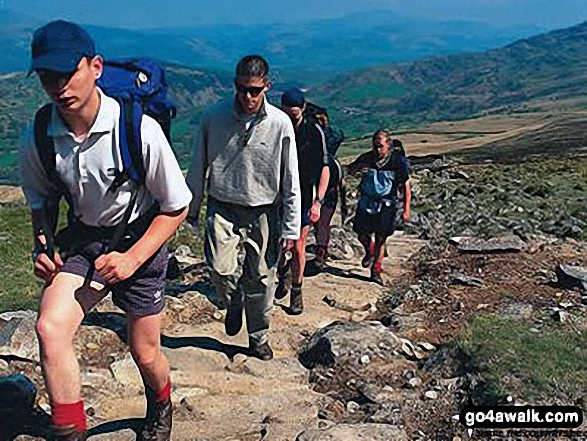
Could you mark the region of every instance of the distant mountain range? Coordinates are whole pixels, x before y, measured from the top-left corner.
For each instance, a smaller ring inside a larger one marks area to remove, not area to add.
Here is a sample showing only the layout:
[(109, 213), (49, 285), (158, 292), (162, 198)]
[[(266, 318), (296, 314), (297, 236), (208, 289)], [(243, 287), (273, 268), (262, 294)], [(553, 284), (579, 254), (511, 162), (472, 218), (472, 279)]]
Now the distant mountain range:
[(524, 39), (500, 48), (478, 53), (434, 57), (407, 63), (382, 66), (343, 74), (321, 86), (310, 88), (309, 92), (316, 100), (329, 106), (338, 122), (352, 133), (364, 133), (379, 127), (388, 127), (432, 121), (460, 119), (494, 113), (525, 112), (540, 110), (587, 109), (587, 22), (575, 26)]
[[(314, 82), (318, 79), (326, 78), (337, 72), (374, 66), (386, 63), (419, 59), (428, 56), (485, 50), (543, 31), (542, 28), (526, 26), (502, 28), (477, 22), (457, 21), (440, 22), (402, 18), (390, 11), (370, 11), (337, 19), (313, 21), (303, 24), (290, 25), (274, 24), (246, 25), (223, 24), (170, 28), (140, 31), (90, 26), (85, 26), (95, 38), (101, 52), (108, 57), (135, 56), (147, 56), (169, 62), (193, 67), (232, 70), (237, 60), (247, 53), (259, 53), (266, 56), (273, 67), (291, 78)], [(7, 10), (0, 10), (0, 47), (4, 48), (0, 55), (0, 72), (21, 71), (28, 67), (30, 37), (34, 29), (42, 23)]]
[[(306, 85), (308, 99), (328, 107), (333, 120), (350, 136), (364, 135), (378, 128), (394, 128), (412, 126), (432, 121), (463, 119), (489, 114), (542, 111), (556, 112), (587, 108), (587, 22), (579, 25), (521, 40), (498, 49), (482, 52), (429, 58), (408, 63), (394, 64), (345, 73), (322, 85)], [(168, 74), (172, 97), (178, 103), (178, 118), (174, 125), (174, 147), (184, 164), (188, 157), (192, 138), (203, 109), (209, 104), (232, 94), (232, 72), (202, 69), (168, 64)], [(35, 77), (26, 78), (24, 73), (0, 74), (0, 181), (16, 182), (17, 146), (26, 120), (32, 117), (36, 108), (46, 100)], [(278, 79), (270, 95), (271, 102), (278, 102), (279, 93), (290, 83)]]

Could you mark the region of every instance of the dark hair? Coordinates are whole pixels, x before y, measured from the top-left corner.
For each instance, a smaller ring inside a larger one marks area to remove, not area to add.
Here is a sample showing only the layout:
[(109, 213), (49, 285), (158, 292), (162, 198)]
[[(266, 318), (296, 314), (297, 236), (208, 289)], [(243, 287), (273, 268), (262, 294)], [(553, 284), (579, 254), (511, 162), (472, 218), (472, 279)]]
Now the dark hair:
[(391, 134), (389, 131), (385, 130), (378, 130), (372, 135), (372, 139), (373, 141), (378, 138), (381, 137), (385, 138), (386, 141), (391, 142)]
[(258, 55), (249, 55), (242, 58), (238, 63), (236, 69), (236, 78), (245, 78), (260, 77), (264, 78), (268, 75), (269, 71), (269, 66), (266, 60), (262, 57)]
[(396, 150), (400, 152), (402, 156), (405, 156), (405, 150), (401, 141), (397, 139), (393, 139), (391, 144), (392, 148), (392, 150)]

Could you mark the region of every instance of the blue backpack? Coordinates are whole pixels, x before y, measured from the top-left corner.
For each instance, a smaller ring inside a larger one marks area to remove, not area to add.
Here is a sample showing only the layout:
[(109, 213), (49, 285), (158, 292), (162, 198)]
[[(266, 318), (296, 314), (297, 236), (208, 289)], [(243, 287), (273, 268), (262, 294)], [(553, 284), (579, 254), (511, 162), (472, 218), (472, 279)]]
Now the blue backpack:
[[(138, 193), (137, 189), (144, 184), (145, 172), (142, 152), (141, 121), (144, 114), (151, 116), (160, 124), (167, 139), (171, 143), (170, 131), (171, 121), (176, 115), (176, 109), (173, 103), (167, 99), (167, 84), (163, 67), (154, 60), (144, 59), (126, 59), (105, 62), (102, 77), (96, 82), (106, 95), (117, 100), (121, 108), (119, 129), (120, 135), (119, 145), (122, 161), (122, 170), (116, 171), (115, 179), (108, 190), (114, 192), (129, 179), (133, 185), (133, 194), (122, 220), (117, 228), (109, 248), (114, 249), (122, 236), (132, 213)], [(35, 143), (42, 164), (50, 181), (60, 190), (58, 194), (48, 200), (44, 211), (46, 219), (43, 227), (47, 240), (47, 248), (49, 256), (53, 255), (52, 235), (56, 229), (60, 200), (63, 196), (69, 204), (68, 218), (70, 222), (74, 221), (73, 206), (70, 195), (57, 173), (56, 168), (54, 139), (48, 135), (47, 129), (51, 118), (52, 104), (44, 105), (36, 114), (34, 123)]]
[(380, 212), (383, 204), (390, 206), (395, 204), (395, 197), (394, 193), (395, 189), (396, 173), (391, 170), (378, 170), (371, 167), (363, 177), (360, 184), (360, 189), (361, 195), (358, 203), (360, 209), (369, 213), (374, 214)]

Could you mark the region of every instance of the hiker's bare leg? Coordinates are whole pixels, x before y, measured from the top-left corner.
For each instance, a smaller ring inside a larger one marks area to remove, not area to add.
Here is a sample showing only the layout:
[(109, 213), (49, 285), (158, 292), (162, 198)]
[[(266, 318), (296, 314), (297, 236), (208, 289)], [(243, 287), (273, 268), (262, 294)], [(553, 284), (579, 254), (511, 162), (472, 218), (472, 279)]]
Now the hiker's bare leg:
[(376, 271), (381, 272), (382, 270), (382, 264), (385, 254), (385, 243), (388, 237), (383, 235), (375, 234), (374, 251), (374, 257), (373, 255), (374, 260), (373, 267)]
[[(75, 292), (83, 285), (84, 278), (70, 273), (59, 273), (53, 280), (51, 284), (44, 289), (39, 309), (36, 327), (41, 353), (41, 362), (43, 367), (47, 390), (51, 401), (64, 404), (75, 403), (81, 400), (80, 368), (73, 348), (73, 338), (84, 317), (84, 310), (88, 310), (96, 301), (95, 292), (76, 296)], [(92, 287), (100, 289), (101, 285), (92, 283)]]
[(161, 340), (160, 336), (163, 312), (159, 314), (141, 317), (133, 316), (128, 317), (128, 341), (131, 353), (136, 363), (147, 386), (157, 392), (166, 386), (169, 379), (169, 365), (167, 359), (161, 350)]
[(301, 230), (299, 239), (295, 241), (295, 245), (293, 250), (292, 273), (292, 283), (298, 285), (302, 284), (305, 265), (306, 263), (306, 250), (305, 252), (307, 238), (309, 230), (309, 226), (304, 226)]

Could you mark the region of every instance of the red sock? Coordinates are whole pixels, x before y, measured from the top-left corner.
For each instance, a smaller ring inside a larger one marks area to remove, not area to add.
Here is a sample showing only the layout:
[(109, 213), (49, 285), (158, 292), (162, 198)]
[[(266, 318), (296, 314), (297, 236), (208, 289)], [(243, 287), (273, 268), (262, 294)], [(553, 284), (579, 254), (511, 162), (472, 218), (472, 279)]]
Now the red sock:
[(69, 404), (61, 404), (52, 402), (51, 405), (52, 421), (55, 426), (66, 426), (75, 425), (76, 431), (81, 432), (87, 430), (87, 424), (83, 401), (78, 401), (80, 402)]
[(152, 391), (148, 391), (152, 393), (148, 394), (153, 398), (155, 402), (159, 403), (164, 402), (170, 400), (171, 396), (171, 385), (170, 380), (169, 378), (165, 386), (160, 390), (156, 392)]
[(376, 261), (375, 262), (373, 265), (373, 269), (378, 272), (382, 272), (382, 259), (380, 259)]

